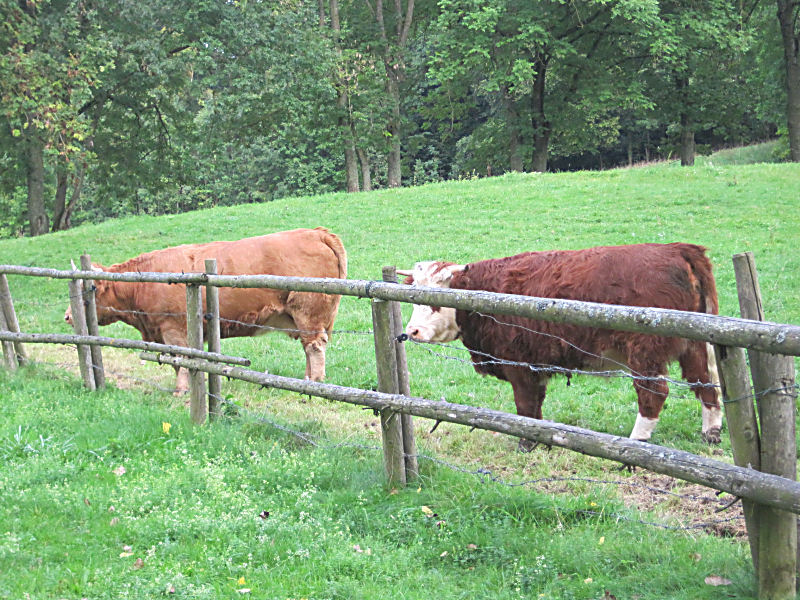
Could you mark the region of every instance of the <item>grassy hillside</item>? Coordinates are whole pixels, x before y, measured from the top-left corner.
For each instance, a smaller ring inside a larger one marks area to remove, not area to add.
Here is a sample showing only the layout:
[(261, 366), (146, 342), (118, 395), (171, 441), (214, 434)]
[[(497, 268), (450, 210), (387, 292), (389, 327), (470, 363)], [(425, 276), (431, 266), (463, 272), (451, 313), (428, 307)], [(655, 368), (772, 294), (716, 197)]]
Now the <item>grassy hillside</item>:
[[(65, 268), (84, 251), (103, 264), (117, 263), (145, 251), (177, 244), (239, 238), (298, 227), (325, 226), (340, 235), (349, 251), (350, 278), (379, 279), (382, 264), (409, 267), (414, 261), (440, 258), (462, 262), (535, 250), (644, 242), (688, 241), (705, 245), (714, 264), (722, 314), (738, 315), (731, 254), (754, 251), (768, 319), (800, 324), (800, 267), (797, 194), (800, 166), (784, 164), (683, 169), (655, 167), (589, 173), (516, 175), (354, 195), (338, 194), (154, 218), (134, 217), (37, 238), (0, 241), (0, 263)], [(442, 597), (458, 597), (458, 585), (481, 573), (489, 577), (486, 589), (470, 582), (467, 596), (500, 590), (498, 597), (602, 597), (603, 587), (581, 588), (581, 581), (625, 582), (623, 597), (747, 597), (750, 581), (739, 577), (733, 590), (708, 588), (698, 574), (724, 568), (729, 578), (747, 568), (746, 544), (699, 537), (698, 545), (708, 544), (712, 562), (687, 566), (686, 534), (670, 532), (659, 550), (667, 561), (683, 557), (651, 590), (635, 590), (635, 582), (651, 578), (634, 565), (651, 564), (634, 545), (622, 544), (598, 566), (593, 555), (574, 554), (569, 548), (594, 546), (619, 524), (578, 526), (558, 516), (570, 502), (561, 492), (568, 490), (584, 505), (600, 495), (615, 509), (640, 506), (664, 515), (672, 511), (668, 500), (642, 502), (618, 490), (564, 483), (542, 496), (547, 515), (534, 508), (516, 509), (516, 503), (540, 502), (530, 489), (507, 496), (508, 489), (477, 493), (460, 475), (435, 473), (424, 481), (425, 503), (446, 503), (465, 532), (471, 514), (487, 514), (489, 522), (513, 524), (511, 530), (487, 528), (480, 536), (500, 536), (476, 545), (495, 548), (489, 572), (464, 555), (455, 562), (454, 552), (473, 542), (460, 538), (450, 546), (436, 546), (436, 557), (447, 549), (455, 564), (426, 563), (444, 578)], [(77, 384), (21, 383), (13, 404), (21, 408), (0, 420), (0, 439), (13, 449), (16, 429), (40, 422), (28, 435), (90, 436), (84, 427), (101, 427), (82, 447), (85, 452), (121, 445), (120, 459), (175, 480), (182, 491), (174, 510), (181, 514), (199, 501), (167, 450), (153, 450), (151, 459), (139, 455), (159, 446), (158, 421), (184, 419), (182, 401), (156, 388), (174, 385), (172, 369), (141, 364), (133, 353), (106, 351), (106, 362), (115, 385), (138, 392), (113, 392), (108, 405), (80, 393)], [(396, 542), (381, 537), (371, 520), (407, 518), (412, 532), (430, 524), (396, 503), (413, 503), (405, 492), (401, 501), (374, 490), (381, 473), (374, 452), (355, 457), (295, 448), (273, 430), (258, 433), (267, 442), (242, 439), (240, 429), (229, 424), (230, 445), (217, 439), (205, 450), (209, 467), (221, 456), (234, 460), (251, 441), (260, 453), (264, 482), (274, 478), (270, 440), (294, 457), (284, 466), (289, 472), (316, 473), (327, 481), (322, 504), (291, 508), (285, 495), (300, 498), (307, 483), (273, 484), (284, 491), (264, 491), (264, 502), (275, 502), (296, 520), (299, 512), (318, 512), (327, 536), (337, 513), (330, 507), (339, 502), (349, 517), (345, 546), (362, 546), (352, 527), (388, 547)], [(516, 454), (514, 440), (443, 424), (430, 434), (431, 423), (418, 420), (420, 450), (471, 469), (488, 469), (512, 481), (554, 476), (620, 477), (613, 464), (557, 450)], [(223, 393), (242, 406), (294, 430), (310, 432), (332, 442), (346, 440), (371, 447), (379, 437), (376, 420), (357, 408), (226, 382)], [(627, 381), (582, 377), (552, 382), (544, 406), (545, 418), (625, 436), (630, 432), (636, 415), (635, 394)], [(514, 411), (509, 385), (476, 376), (458, 345), (432, 353), (427, 346), (408, 345), (413, 394)], [(369, 301), (344, 297), (328, 354), (328, 381), (369, 389), (376, 384)], [(12, 276), (10, 284), (24, 332), (68, 331), (62, 319), (68, 296), (66, 282)], [(720, 449), (710, 449), (699, 440), (700, 406), (686, 388), (673, 388), (653, 442), (731, 460), (727, 435)], [(251, 357), (255, 368), (289, 376), (302, 376), (305, 360), (299, 343), (276, 334), (264, 338), (223, 340), (223, 352)], [(267, 597), (359, 597), (325, 591), (326, 573), (291, 579), (290, 569), (282, 569)], [(385, 566), (374, 571), (370, 597), (387, 597), (397, 581), (410, 597), (422, 597), (431, 581), (413, 588), (414, 570), (408, 567), (409, 578), (387, 574), (393, 561), (401, 566), (412, 560), (387, 553)], [(33, 357), (76, 373), (74, 349), (29, 345)], [(194, 456), (207, 436), (221, 435), (216, 426), (194, 433), (183, 431), (186, 450)], [(100, 414), (141, 402), (115, 435), (113, 415)], [(68, 416), (71, 402), (82, 416), (61, 427), (46, 415), (48, 409)], [(150, 472), (128, 490), (149, 503), (141, 486), (153, 487), (158, 476)], [(656, 529), (623, 526), (629, 539), (652, 538)], [(4, 485), (17, 490), (29, 485), (46, 494), (35, 469), (31, 479)], [(137, 331), (117, 323), (103, 333), (138, 338)], [(336, 570), (318, 552), (342, 552), (322, 543), (313, 554), (327, 569)], [(179, 565), (194, 564), (194, 581), (201, 581), (196, 556), (176, 559)], [(229, 513), (211, 501), (224, 520), (239, 513), (237, 496)], [(207, 472), (236, 486), (241, 474)], [(97, 402), (100, 413), (81, 413), (80, 405)], [(552, 553), (544, 549), (561, 532), (566, 536)], [(54, 580), (75, 569), (62, 560)], [(70, 468), (95, 473), (81, 461), (70, 459)], [(39, 509), (35, 503), (19, 510), (32, 519)], [(225, 553), (228, 547), (210, 542), (208, 552)], [(281, 529), (269, 534), (282, 541), (291, 532)], [(138, 419), (149, 423), (146, 436), (135, 425)], [(222, 576), (215, 566), (215, 577), (237, 579), (239, 570)], [(595, 575), (580, 576), (582, 559)], [(155, 540), (155, 530), (130, 533)], [(535, 574), (539, 555), (545, 565), (541, 578)], [(354, 581), (364, 580), (347, 557)], [(40, 367), (38, 377), (49, 377), (53, 367)], [(230, 533), (237, 538), (254, 534), (246, 529)], [(61, 397), (69, 399), (56, 410), (51, 404)], [(106, 532), (99, 545), (118, 534)], [(84, 589), (77, 579), (73, 595)], [(647, 481), (641, 473), (631, 480)]]

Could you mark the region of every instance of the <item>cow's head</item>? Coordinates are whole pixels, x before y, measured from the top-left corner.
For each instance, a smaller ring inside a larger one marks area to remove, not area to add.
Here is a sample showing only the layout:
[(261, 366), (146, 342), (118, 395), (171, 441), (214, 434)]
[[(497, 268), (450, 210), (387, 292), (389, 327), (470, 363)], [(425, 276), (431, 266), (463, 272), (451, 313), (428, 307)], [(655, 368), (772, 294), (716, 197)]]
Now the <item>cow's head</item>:
[[(460, 333), (456, 322), (456, 310), (448, 307), (436, 307), (424, 305), (415, 305), (411, 318), (406, 328), (406, 332), (412, 339), (429, 342), (448, 342), (457, 338)], [(403, 283), (427, 287), (439, 287), (448, 288), (454, 275), (464, 270), (466, 266), (440, 261), (416, 262), (414, 269), (410, 271), (397, 270), (398, 274), (407, 276)]]
[[(111, 285), (113, 282), (101, 280), (94, 280), (95, 291), (95, 295), (98, 323), (100, 325), (107, 325), (119, 320), (119, 313), (113, 309), (113, 300), (111, 296), (113, 292)], [(65, 321), (71, 325), (72, 323), (72, 317), (71, 306), (68, 306), (65, 312)], [(93, 263), (92, 270), (102, 272), (104, 271), (101, 265), (97, 265)], [(72, 269), (77, 270), (73, 261), (72, 263)]]

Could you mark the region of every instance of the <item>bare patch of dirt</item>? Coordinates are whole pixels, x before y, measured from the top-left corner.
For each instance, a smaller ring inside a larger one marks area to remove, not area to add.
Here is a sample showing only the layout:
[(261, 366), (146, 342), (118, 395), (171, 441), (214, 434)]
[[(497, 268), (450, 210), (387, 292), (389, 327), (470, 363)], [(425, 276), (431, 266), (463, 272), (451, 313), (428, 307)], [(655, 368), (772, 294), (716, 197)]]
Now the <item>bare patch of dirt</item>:
[(667, 525), (685, 527), (694, 527), (719, 536), (741, 538), (747, 535), (741, 502), (729, 494), (719, 493), (712, 489), (700, 485), (688, 483), (668, 476), (638, 470), (629, 479), (631, 485), (620, 486), (620, 494), (627, 507), (664, 516)]

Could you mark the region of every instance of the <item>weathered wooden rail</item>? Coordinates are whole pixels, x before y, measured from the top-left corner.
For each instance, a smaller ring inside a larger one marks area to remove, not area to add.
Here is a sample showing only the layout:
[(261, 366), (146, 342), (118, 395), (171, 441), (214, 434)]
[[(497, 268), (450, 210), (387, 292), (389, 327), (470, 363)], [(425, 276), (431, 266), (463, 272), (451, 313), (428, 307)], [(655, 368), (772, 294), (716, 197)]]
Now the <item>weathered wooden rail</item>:
[(401, 413), (493, 431), (643, 468), (730, 493), (765, 505), (800, 514), (800, 483), (776, 476), (685, 452), (627, 438), (593, 431), (554, 422), (539, 420), (494, 410), (396, 394), (390, 394), (284, 377), (227, 365), (152, 353), (141, 354), (144, 360), (211, 372), (226, 377), (306, 395), (311, 395), (394, 413)]
[(88, 279), (116, 281), (206, 285), (216, 287), (256, 288), (263, 287), (292, 291), (316, 292), (457, 308), (496, 314), (514, 315), (538, 320), (699, 340), (721, 345), (747, 348), (771, 353), (800, 356), (800, 326), (666, 309), (635, 307), (477, 291), (419, 287), (379, 281), (251, 275), (226, 276), (201, 273), (113, 273), (94, 271), (74, 271), (0, 265), (0, 273), (66, 279)]

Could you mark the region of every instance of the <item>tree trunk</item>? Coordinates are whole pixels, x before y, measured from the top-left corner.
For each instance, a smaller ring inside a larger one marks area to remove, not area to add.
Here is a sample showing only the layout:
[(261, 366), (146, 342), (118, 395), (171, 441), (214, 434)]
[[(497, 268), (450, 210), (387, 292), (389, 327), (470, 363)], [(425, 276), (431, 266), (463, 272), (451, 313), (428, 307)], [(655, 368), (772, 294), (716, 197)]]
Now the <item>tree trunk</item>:
[(44, 195), (44, 162), (43, 157), (44, 145), (30, 126), (27, 136), (26, 150), (27, 154), (26, 159), (27, 175), (29, 232), (32, 237), (48, 233), (49, 229), (49, 221), (45, 206)]
[(795, 31), (795, 24), (798, 18), (797, 14), (798, 8), (796, 1), (788, 0), (778, 0), (778, 18), (782, 36), (786, 69), (787, 95), (787, 124), (791, 161), (800, 163), (800, 31)]
[(371, 168), (368, 155), (362, 148), (358, 148), (357, 151), (361, 167), (362, 183), (362, 187), (363, 191), (372, 191), (371, 176)]
[[(395, 0), (393, 22), (395, 26), (394, 39), (390, 43), (384, 18), (383, 0), (376, 0), (374, 14), (383, 46), (383, 59), (386, 75), (385, 87), (391, 106), (391, 112), (387, 125), (390, 146), (387, 158), (387, 187), (399, 187), (401, 183), (401, 113), (399, 85), (404, 76), (403, 52), (406, 47), (413, 18), (415, 0), (407, 0), (405, 14), (403, 13), (401, 0)], [(367, 5), (372, 9), (368, 0)]]
[[(348, 193), (359, 191), (358, 167), (356, 159), (353, 131), (350, 115), (350, 101), (344, 77), (338, 77), (336, 84), (337, 92), (338, 126), (344, 146), (346, 189)], [(339, 46), (340, 42), (341, 28), (339, 14), (338, 0), (330, 0), (330, 14), (331, 28), (334, 33), (334, 41), (338, 59), (342, 61), (342, 52)], [(319, 5), (319, 21), (321, 26), (325, 24), (324, 9), (324, 2), (320, 0)]]
[(681, 166), (693, 166), (695, 157), (695, 147), (694, 132), (692, 131), (690, 121), (687, 114), (683, 113), (681, 117), (680, 152)]
[(692, 124), (688, 109), (689, 101), (688, 88), (689, 82), (685, 75), (676, 75), (675, 85), (681, 108), (680, 117), (680, 147), (679, 151), (681, 162), (681, 166), (694, 166), (695, 146), (694, 133), (692, 130)]
[(627, 155), (628, 165), (630, 168), (633, 164), (633, 134), (629, 133), (627, 137)]
[(521, 152), (521, 139), (519, 113), (517, 109), (514, 100), (508, 95), (508, 88), (504, 86), (502, 91), (504, 104), (506, 108), (509, 151), (510, 160), (509, 165), (511, 171), (519, 172), (523, 172), (523, 162)]
[[(85, 170), (81, 169), (73, 178), (72, 192), (69, 200), (59, 212), (58, 208), (55, 212), (52, 231), (68, 230), (71, 226), (71, 216), (80, 197)], [(66, 196), (66, 188), (63, 196)]]
[(545, 114), (544, 106), (545, 92), (546, 63), (538, 59), (536, 65), (537, 70), (531, 95), (531, 119), (534, 141), (533, 145), (532, 168), (534, 172), (546, 172), (547, 168), (549, 139), (551, 134), (551, 125)]
[(54, 202), (52, 231), (57, 231), (61, 229), (61, 224), (64, 218), (64, 213), (66, 209), (66, 200), (69, 176), (67, 171), (62, 168), (58, 168), (56, 178), (56, 190)]
[(400, 122), (400, 106), (399, 87), (396, 75), (391, 72), (393, 66), (386, 63), (387, 77), (387, 90), (392, 106), (391, 116), (387, 125), (390, 147), (387, 158), (387, 186), (391, 188), (401, 186), (401, 145)]
[(346, 189), (348, 193), (359, 191), (359, 181), (357, 160), (348, 110), (349, 99), (346, 90), (342, 87), (346, 84), (340, 80), (339, 84), (337, 106), (340, 112), (338, 119), (338, 126), (344, 148)]

